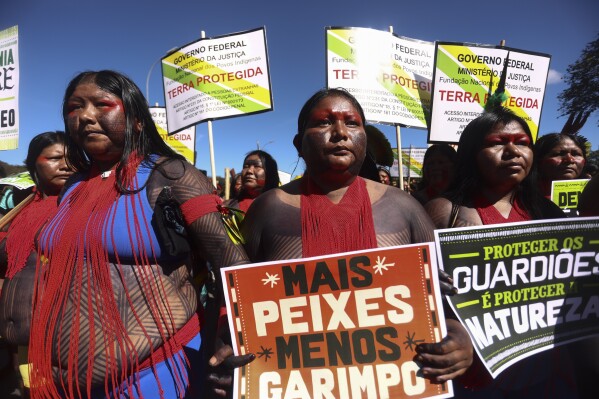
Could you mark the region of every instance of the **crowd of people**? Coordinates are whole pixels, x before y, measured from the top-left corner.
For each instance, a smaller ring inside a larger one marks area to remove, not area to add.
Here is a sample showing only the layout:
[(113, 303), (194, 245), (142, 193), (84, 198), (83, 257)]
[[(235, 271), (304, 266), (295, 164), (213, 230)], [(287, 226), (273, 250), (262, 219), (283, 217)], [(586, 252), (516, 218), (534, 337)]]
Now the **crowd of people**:
[[(0, 272), (3, 278), (0, 296), (0, 337), (12, 348), (14, 368), (22, 372), (17, 390), (33, 398), (192, 398), (226, 397), (231, 394), (232, 370), (254, 360), (255, 354), (233, 355), (219, 271), (221, 267), (258, 262), (303, 258), (358, 250), (435, 241), (433, 230), (565, 217), (563, 212), (546, 197), (551, 180), (581, 178), (586, 159), (585, 144), (579, 135), (543, 135), (535, 145), (526, 121), (501, 106), (485, 112), (466, 126), (456, 150), (448, 145), (432, 145), (425, 154), (422, 185), (412, 194), (393, 186), (388, 168), (377, 166), (368, 141), (364, 111), (358, 101), (344, 89), (323, 89), (316, 92), (300, 109), (293, 145), (306, 165), (302, 177), (281, 186), (276, 160), (261, 149), (246, 154), (241, 173), (235, 177), (232, 198), (223, 203), (208, 178), (168, 147), (158, 133), (140, 89), (122, 73), (104, 70), (79, 73), (67, 86), (63, 101), (64, 132), (45, 132), (31, 140), (26, 165), (36, 185), (33, 195), (0, 221)], [(449, 312), (446, 316), (447, 334), (440, 342), (418, 343), (416, 360), (423, 376), (435, 384), (454, 380), (457, 398), (582, 398), (591, 384), (578, 378), (570, 350), (557, 348), (532, 356), (492, 379), (478, 360), (465, 327)], [(240, 226), (242, 242), (231, 241), (225, 221), (227, 208), (236, 208), (246, 214)], [(581, 198), (581, 215), (599, 215), (593, 194), (598, 192), (597, 178), (593, 178)], [(442, 294), (455, 294), (451, 278), (440, 271)], [(596, 378), (599, 370), (591, 358), (585, 371)]]

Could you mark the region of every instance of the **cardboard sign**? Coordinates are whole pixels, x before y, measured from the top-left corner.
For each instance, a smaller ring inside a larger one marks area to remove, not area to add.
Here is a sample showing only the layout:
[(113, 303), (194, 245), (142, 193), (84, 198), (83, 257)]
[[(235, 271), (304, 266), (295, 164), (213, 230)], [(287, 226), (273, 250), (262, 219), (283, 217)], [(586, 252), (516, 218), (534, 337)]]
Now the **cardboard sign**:
[(169, 133), (174, 133), (203, 121), (268, 111), (273, 110), (265, 32), (264, 28), (212, 38), (206, 38), (187, 45), (162, 59), (162, 68), (168, 130)]
[(452, 397), (452, 384), (433, 384), (420, 376), (418, 364), (413, 361), (417, 344), (423, 342), (439, 342), (446, 333), (432, 243), (370, 250), (335, 255), (222, 268), (222, 276), (235, 354), (255, 353), (257, 359), (236, 372), (234, 397), (279, 398), (347, 398), (352, 397), (401, 398)]
[(176, 152), (184, 157), (193, 165), (195, 164), (195, 126), (192, 126), (175, 134), (169, 135), (168, 132), (166, 117), (166, 111), (164, 107), (150, 107), (149, 109), (155, 124), (162, 139)]
[(18, 39), (18, 25), (13, 27), (0, 31), (0, 150), (18, 149), (19, 129), (19, 110), (18, 106), (19, 86), (19, 62)]
[(590, 179), (573, 179), (571, 180), (564, 180), (552, 181), (551, 194), (551, 200), (563, 210), (566, 211), (576, 210), (578, 203), (578, 197)]
[(431, 86), (434, 43), (400, 37), (388, 32), (364, 28), (326, 28), (327, 58), (327, 87), (344, 87), (357, 98), (363, 108), (368, 121), (408, 126), (418, 128), (427, 128), (427, 117), (430, 113)]
[(505, 62), (507, 62), (505, 93), (508, 97), (503, 104), (525, 120), (532, 132), (533, 140), (537, 138), (550, 60), (549, 55), (505, 47), (489, 46), (444, 42), (437, 42), (435, 46), (435, 56), (432, 101), (432, 114), (428, 142), (439, 142), (458, 143), (461, 133), (468, 123), (480, 115), (483, 111), (489, 95), (489, 87), (494, 92), (499, 82)]
[(451, 275), (459, 294), (448, 298), (451, 306), (470, 334), (476, 350), (489, 372), (495, 377), (511, 365), (538, 352), (573, 341), (599, 334), (599, 218), (572, 218), (534, 222), (526, 222), (440, 230), (435, 231), (439, 265)]

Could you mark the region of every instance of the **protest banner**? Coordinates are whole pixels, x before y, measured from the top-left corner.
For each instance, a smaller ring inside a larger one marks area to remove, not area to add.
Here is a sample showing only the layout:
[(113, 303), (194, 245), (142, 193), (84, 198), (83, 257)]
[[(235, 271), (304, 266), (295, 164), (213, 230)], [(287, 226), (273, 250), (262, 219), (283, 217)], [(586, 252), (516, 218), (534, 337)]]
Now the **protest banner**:
[(578, 197), (590, 179), (573, 179), (571, 180), (562, 180), (552, 181), (551, 192), (551, 200), (563, 210), (567, 213), (577, 209), (578, 203)]
[(18, 25), (13, 27), (0, 31), (0, 150), (10, 150), (18, 148), (19, 130), (19, 110), (18, 106), (19, 90), (19, 64), (18, 41)]
[(259, 28), (254, 30), (222, 36), (201, 39), (185, 46), (174, 52), (170, 53), (161, 60), (168, 129), (169, 134), (175, 133), (203, 121), (250, 114), (273, 110), (266, 43), (265, 28)]
[[(406, 178), (422, 178), (422, 169), (425, 153), (428, 148), (402, 148), (402, 160), (403, 176)], [(392, 177), (399, 177), (399, 166), (397, 148), (393, 148), (394, 159), (394, 163), (390, 170)]]
[(154, 122), (162, 139), (176, 152), (184, 157), (193, 165), (195, 165), (195, 130), (195, 126), (192, 126), (180, 131), (176, 134), (170, 135), (168, 133), (166, 117), (166, 111), (164, 107), (150, 107), (149, 109)]
[(432, 243), (367, 250), (327, 256), (227, 267), (221, 271), (234, 350), (236, 354), (255, 353), (256, 359), (240, 370), (236, 370), (234, 382), (234, 397), (279, 398), (397, 398), (452, 397), (452, 383), (433, 384), (419, 374), (419, 366), (414, 362), (415, 346), (422, 342), (439, 342), (446, 333), (433, 247)]
[(356, 97), (362, 106), (368, 121), (421, 128), (427, 128), (426, 120), (430, 111), (431, 86), (434, 43), (396, 36), (390, 32), (364, 28), (327, 27), (326, 32), (327, 60), (327, 87), (344, 87)]
[(599, 334), (599, 295), (597, 288), (599, 281), (599, 218), (571, 218), (440, 230), (435, 230), (438, 261), (440, 265), (453, 279), (453, 284), (458, 290), (457, 295), (448, 298), (452, 308), (471, 336), (476, 351), (493, 378), (516, 362), (550, 348)]
[(428, 143), (438, 142), (457, 143), (463, 130), (467, 124), (482, 113), (491, 88), (493, 93), (499, 82), (505, 62), (507, 62), (505, 92), (508, 98), (502, 104), (524, 119), (532, 132), (533, 140), (537, 137), (550, 61), (550, 55), (504, 47), (445, 42), (436, 42), (435, 52), (432, 101), (432, 112)]
[(0, 179), (0, 185), (10, 185), (15, 187), (20, 190), (23, 190), (34, 186), (35, 184), (30, 175), (28, 171), (17, 173)]

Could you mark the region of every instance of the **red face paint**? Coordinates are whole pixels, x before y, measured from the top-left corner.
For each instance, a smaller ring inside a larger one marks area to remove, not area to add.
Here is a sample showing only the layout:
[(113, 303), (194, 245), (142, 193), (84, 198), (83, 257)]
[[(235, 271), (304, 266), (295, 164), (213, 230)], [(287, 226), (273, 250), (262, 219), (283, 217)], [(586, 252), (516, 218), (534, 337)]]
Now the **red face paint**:
[(485, 137), (484, 142), (483, 140), (484, 145), (489, 146), (502, 145), (506, 145), (510, 143), (517, 145), (530, 146), (530, 138), (524, 133), (517, 133), (513, 134), (505, 133), (491, 133)]

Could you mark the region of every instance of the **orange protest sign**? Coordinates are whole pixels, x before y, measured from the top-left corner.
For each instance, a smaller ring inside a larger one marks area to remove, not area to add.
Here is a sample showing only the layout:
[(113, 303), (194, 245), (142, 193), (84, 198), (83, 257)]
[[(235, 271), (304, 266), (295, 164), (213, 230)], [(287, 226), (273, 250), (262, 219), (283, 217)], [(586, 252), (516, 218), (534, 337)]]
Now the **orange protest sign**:
[(286, 398), (337, 398), (384, 397), (399, 398), (452, 397), (452, 384), (432, 384), (421, 376), (418, 363), (414, 362), (416, 344), (423, 342), (439, 342), (446, 333), (436, 268), (435, 253), (431, 243), (405, 246), (368, 250), (321, 257), (273, 262), (224, 268), (222, 272), (234, 348), (237, 354), (255, 353), (256, 359), (236, 374), (235, 397)]

